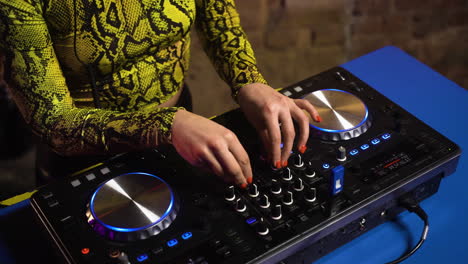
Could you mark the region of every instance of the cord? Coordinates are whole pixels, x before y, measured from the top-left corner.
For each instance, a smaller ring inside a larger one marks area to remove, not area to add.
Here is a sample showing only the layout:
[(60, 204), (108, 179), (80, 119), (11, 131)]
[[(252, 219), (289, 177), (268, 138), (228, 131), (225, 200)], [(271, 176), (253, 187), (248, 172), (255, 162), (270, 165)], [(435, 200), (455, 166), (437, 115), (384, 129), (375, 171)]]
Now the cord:
[(400, 200), (400, 205), (404, 208), (413, 213), (414, 213), (420, 217), (424, 222), (424, 228), (419, 241), (413, 249), (412, 249), (397, 259), (390, 262), (385, 263), (387, 264), (396, 264), (401, 262), (409, 257), (415, 253), (422, 245), (426, 239), (428, 234), (429, 228), (429, 226), (428, 217), (426, 213), (413, 198), (405, 197), (404, 198)]

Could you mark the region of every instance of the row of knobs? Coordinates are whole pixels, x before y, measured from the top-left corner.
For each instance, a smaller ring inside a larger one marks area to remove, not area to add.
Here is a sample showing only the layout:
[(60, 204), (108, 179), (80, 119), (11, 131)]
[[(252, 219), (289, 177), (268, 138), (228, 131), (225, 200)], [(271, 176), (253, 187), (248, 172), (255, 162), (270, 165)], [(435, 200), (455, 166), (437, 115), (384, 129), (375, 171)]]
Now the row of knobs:
[[(248, 191), (248, 195), (253, 198), (259, 198), (255, 200), (260, 208), (267, 209), (271, 209), (271, 218), (274, 220), (278, 220), (282, 218), (282, 204), (271, 205), (269, 197), (266, 194), (260, 195), (257, 185), (254, 183), (249, 186)], [(245, 203), (242, 198), (236, 196), (234, 186), (229, 186), (226, 191), (225, 196), (225, 200), (234, 203), (234, 207), (236, 211), (241, 213), (246, 211), (247, 207)], [(294, 186), (294, 190), (299, 191), (304, 191), (304, 200), (309, 203), (313, 203), (317, 201), (317, 192), (316, 188), (306, 188), (302, 183), (302, 179), (297, 179), (298, 185)], [(286, 206), (291, 206), (294, 202), (294, 196), (292, 191), (286, 191), (283, 196), (281, 203)], [(282, 192), (282, 188), (276, 180), (272, 180), (273, 184), (270, 192), (274, 195), (278, 195)]]
[[(294, 157), (293, 166), (296, 168), (304, 168), (302, 167), (306, 166), (306, 175), (313, 175), (314, 173), (313, 168), (309, 165), (311, 164), (305, 165), (301, 154), (295, 154)], [(347, 157), (346, 152), (346, 148), (342, 146), (340, 146), (336, 151), (336, 160), (341, 162), (346, 161)]]

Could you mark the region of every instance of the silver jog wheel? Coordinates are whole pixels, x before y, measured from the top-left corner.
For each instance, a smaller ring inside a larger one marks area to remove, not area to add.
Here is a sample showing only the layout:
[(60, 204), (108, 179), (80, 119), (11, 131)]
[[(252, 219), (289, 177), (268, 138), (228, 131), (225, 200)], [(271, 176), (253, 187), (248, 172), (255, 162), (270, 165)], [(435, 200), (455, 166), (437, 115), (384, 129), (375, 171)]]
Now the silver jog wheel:
[(317, 130), (318, 134), (322, 139), (335, 141), (346, 140), (357, 137), (366, 132), (371, 125), (368, 108), (361, 99), (351, 93), (337, 89), (322, 89), (310, 93), (302, 98), (309, 101), (317, 110), (322, 120), (321, 122), (315, 122), (311, 117), (309, 120), (310, 126)]
[(121, 175), (107, 181), (98, 187), (93, 194), (89, 203), (86, 214), (89, 223), (96, 233), (111, 240), (130, 241), (144, 239), (157, 234), (168, 227), (173, 222), (177, 215), (179, 207), (178, 201), (169, 185), (162, 179), (152, 174), (137, 172), (139, 173), (130, 173)]

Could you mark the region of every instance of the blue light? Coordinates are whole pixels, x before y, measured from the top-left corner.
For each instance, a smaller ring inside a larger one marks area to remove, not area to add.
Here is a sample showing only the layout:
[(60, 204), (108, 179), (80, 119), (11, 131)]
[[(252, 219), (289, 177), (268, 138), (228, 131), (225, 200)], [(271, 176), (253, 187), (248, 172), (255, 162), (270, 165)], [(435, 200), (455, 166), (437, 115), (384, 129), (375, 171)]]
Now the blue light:
[(379, 142), (381, 141), (377, 138), (374, 139), (370, 142), (374, 145), (381, 143)]
[(109, 229), (119, 232), (132, 232), (145, 229), (158, 223), (166, 217), (171, 211), (173, 207), (174, 201), (174, 195), (171, 187), (167, 184), (168, 183), (159, 177), (148, 173), (138, 172), (133, 172), (135, 173), (130, 173), (119, 175), (118, 177), (125, 175), (140, 174), (146, 175), (157, 178), (157, 179), (166, 184), (170, 191), (171, 197), (170, 203), (165, 213), (155, 222), (142, 227), (136, 228), (122, 228), (109, 225), (106, 224), (101, 221), (96, 214), (94, 210), (94, 200), (96, 196), (96, 195), (99, 191), (108, 181), (105, 182), (99, 186), (93, 194), (90, 202), (90, 206), (92, 215), (96, 221), (97, 221), (103, 226)]
[(329, 169), (330, 167), (331, 166), (327, 163), (325, 163), (321, 166), (325, 169)]
[(388, 133), (385, 133), (387, 134), (383, 134), (382, 137), (381, 135), (382, 139), (386, 140), (390, 138), (392, 136)]
[(167, 244), (169, 247), (173, 247), (177, 245), (178, 244), (178, 240), (176, 239), (172, 239), (168, 241)]
[(252, 217), (248, 219), (247, 218), (246, 223), (250, 225), (258, 221), (257, 220), (255, 217)]
[[(366, 113), (365, 111), (365, 116), (361, 122), (357, 125), (349, 129), (338, 130), (328, 129), (323, 128), (315, 126), (311, 124), (309, 124), (310, 126), (314, 128), (325, 132), (336, 133), (343, 132), (355, 129), (355, 128), (359, 127), (364, 124), (367, 120), (369, 115), (367, 106), (363, 103)], [(325, 90), (335, 91), (347, 93), (354, 96), (353, 94), (342, 90), (336, 89), (322, 89)]]
[(148, 259), (148, 255), (147, 254), (143, 254), (139, 256), (138, 255), (137, 260), (140, 262), (142, 262)]
[(356, 149), (354, 149), (350, 151), (350, 155), (354, 156), (355, 155), (359, 153), (360, 152)]
[(365, 144), (360, 147), (362, 150), (365, 150), (369, 148), (369, 145), (367, 144)]
[(182, 238), (185, 240), (190, 239), (192, 237), (192, 233), (191, 232), (187, 232), (183, 234), (182, 233)]

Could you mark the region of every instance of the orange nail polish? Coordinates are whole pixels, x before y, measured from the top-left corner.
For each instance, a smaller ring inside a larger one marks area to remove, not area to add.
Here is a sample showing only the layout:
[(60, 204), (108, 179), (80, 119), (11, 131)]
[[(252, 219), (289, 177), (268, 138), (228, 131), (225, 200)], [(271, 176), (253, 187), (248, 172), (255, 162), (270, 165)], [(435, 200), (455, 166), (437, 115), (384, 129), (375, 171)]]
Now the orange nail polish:
[(252, 184), (253, 180), (253, 177), (249, 177), (247, 180), (248, 184)]
[(247, 187), (247, 183), (243, 183), (243, 185), (242, 183), (240, 187), (243, 189), (246, 189)]
[(320, 116), (318, 115), (314, 118), (318, 121), (316, 122), (321, 122), (322, 120)]
[(283, 167), (287, 167), (288, 165), (288, 161), (286, 160), (287, 161), (283, 161), (282, 164)]
[(281, 161), (276, 161), (275, 165), (277, 169), (280, 169), (281, 167)]
[(304, 145), (299, 148), (299, 152), (302, 154), (304, 154), (307, 149), (308, 148)]

